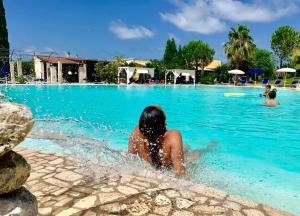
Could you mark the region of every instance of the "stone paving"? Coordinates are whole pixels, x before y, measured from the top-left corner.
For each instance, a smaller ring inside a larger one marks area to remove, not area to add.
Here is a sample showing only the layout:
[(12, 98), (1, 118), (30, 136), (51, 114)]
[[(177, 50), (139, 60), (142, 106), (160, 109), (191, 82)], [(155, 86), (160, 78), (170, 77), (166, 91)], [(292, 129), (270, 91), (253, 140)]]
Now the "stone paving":
[(181, 189), (177, 186), (170, 186), (170, 183), (140, 176), (126, 175), (110, 177), (104, 179), (99, 183), (94, 182), (78, 171), (76, 164), (70, 159), (57, 154), (53, 154), (16, 147), (16, 151), (24, 156), (30, 164), (32, 169), (30, 177), (25, 186), (37, 197), (39, 210), (39, 215), (46, 215), (67, 216), (74, 215), (91, 216), (126, 215), (139, 216), (143, 215), (154, 216), (179, 216), (212, 215), (219, 216), (223, 215), (242, 216), (286, 216), (291, 214), (235, 196), (229, 195), (221, 191), (201, 185), (193, 185), (187, 189)]

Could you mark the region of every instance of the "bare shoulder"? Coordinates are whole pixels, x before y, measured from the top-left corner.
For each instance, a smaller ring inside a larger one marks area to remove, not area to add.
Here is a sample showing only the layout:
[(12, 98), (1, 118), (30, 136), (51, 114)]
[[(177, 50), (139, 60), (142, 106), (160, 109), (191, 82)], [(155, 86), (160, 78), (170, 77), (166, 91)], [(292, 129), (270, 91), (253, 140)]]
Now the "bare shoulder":
[(181, 135), (180, 131), (179, 131), (176, 129), (171, 129), (167, 131), (165, 135), (167, 136), (165, 137), (181, 137)]
[(274, 100), (275, 101), (268, 100), (266, 101), (265, 101), (263, 105), (268, 106), (277, 106), (281, 104), (279, 102)]
[(134, 128), (132, 131), (131, 136), (133, 136), (141, 134), (140, 129), (139, 131), (139, 126), (138, 125), (135, 127)]
[(178, 130), (174, 129), (170, 129), (172, 130), (168, 130), (165, 135), (165, 143), (173, 146), (176, 145), (181, 145), (182, 143), (182, 138), (181, 134)]

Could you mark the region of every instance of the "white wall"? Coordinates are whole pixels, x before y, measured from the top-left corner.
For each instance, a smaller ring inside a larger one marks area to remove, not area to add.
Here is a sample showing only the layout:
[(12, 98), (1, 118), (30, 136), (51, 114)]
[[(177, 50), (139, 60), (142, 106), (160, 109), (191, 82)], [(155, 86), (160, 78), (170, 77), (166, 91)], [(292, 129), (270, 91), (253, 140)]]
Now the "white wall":
[(34, 57), (34, 62), (35, 78), (38, 79), (44, 79), (44, 63), (40, 61), (41, 60), (37, 57)]

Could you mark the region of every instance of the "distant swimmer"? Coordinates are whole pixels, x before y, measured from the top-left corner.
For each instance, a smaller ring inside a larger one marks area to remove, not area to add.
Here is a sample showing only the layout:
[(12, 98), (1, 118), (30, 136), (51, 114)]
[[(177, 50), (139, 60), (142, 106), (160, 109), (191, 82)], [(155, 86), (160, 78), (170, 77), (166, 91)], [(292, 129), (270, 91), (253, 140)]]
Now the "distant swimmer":
[(260, 94), (260, 97), (262, 97), (262, 96), (268, 98), (268, 95), (271, 90), (271, 85), (267, 85), (266, 84), (265, 89), (263, 94)]
[(265, 106), (277, 106), (281, 104), (276, 100), (275, 101), (276, 95), (276, 90), (273, 90), (268, 93), (268, 98), (264, 103)]
[(139, 124), (134, 128), (129, 138), (128, 145), (128, 153), (136, 155), (142, 159), (148, 162), (158, 169), (163, 169), (172, 168), (177, 174), (182, 175), (186, 175), (186, 168), (184, 162), (184, 154), (182, 138), (181, 133), (177, 130), (173, 129), (171, 130), (167, 130), (166, 125), (166, 117), (164, 111), (160, 107), (155, 105), (152, 105), (145, 108), (142, 113), (139, 120)]

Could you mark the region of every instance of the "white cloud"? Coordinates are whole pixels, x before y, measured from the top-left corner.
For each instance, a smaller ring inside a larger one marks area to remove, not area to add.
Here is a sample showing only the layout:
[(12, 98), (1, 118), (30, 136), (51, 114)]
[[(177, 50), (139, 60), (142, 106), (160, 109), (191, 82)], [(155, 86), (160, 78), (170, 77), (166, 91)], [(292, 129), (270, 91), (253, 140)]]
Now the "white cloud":
[(124, 23), (120, 21), (116, 21), (118, 22), (112, 22), (109, 28), (110, 31), (114, 33), (117, 37), (124, 40), (129, 39), (136, 39), (149, 38), (154, 36), (154, 32), (147, 28), (143, 26), (128, 26)]
[(244, 1), (236, 0), (195, 0), (188, 1), (172, 0), (177, 9), (176, 13), (160, 13), (162, 19), (173, 24), (184, 31), (190, 32), (194, 32), (203, 34), (207, 34), (224, 31), (227, 27), (227, 21), (236, 22), (267, 22), (275, 20), (291, 14), (298, 10), (298, 7), (295, 0), (294, 1), (290, 0), (282, 1), (284, 0), (254, 0), (250, 3), (245, 3)]
[[(175, 25), (179, 28), (185, 31), (192, 32), (207, 34), (211, 33), (225, 30), (226, 26), (224, 22), (220, 20), (215, 17), (211, 16), (211, 11), (208, 6), (209, 3), (203, 0), (198, 0), (191, 3), (187, 3), (181, 2), (179, 11), (173, 14), (171, 13), (161, 13), (162, 19), (171, 23)], [(176, 5), (179, 6), (178, 2), (177, 0)]]
[(266, 2), (262, 3), (258, 2), (250, 4), (244, 3), (240, 1), (232, 0), (213, 0), (213, 6), (218, 12), (220, 17), (223, 17), (228, 20), (235, 22), (247, 21), (252, 22), (267, 22), (275, 20), (283, 17), (287, 15), (292, 12), (294, 12), (297, 7), (294, 3), (288, 1), (284, 7), (280, 7), (279, 2), (274, 1), (273, 6), (271, 1), (267, 7)]

